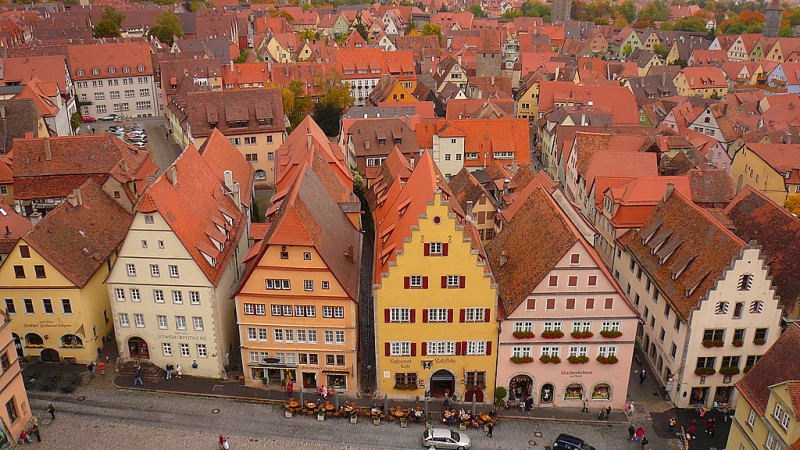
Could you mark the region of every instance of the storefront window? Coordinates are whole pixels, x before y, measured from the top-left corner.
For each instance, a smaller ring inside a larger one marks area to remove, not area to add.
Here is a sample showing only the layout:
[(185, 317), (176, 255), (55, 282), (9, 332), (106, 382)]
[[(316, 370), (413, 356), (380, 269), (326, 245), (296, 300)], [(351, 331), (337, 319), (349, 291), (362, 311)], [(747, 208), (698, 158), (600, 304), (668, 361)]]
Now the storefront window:
[(327, 374), (327, 387), (335, 389), (340, 389), (342, 390), (347, 389), (346, 382), (347, 376), (343, 374)]
[(610, 385), (603, 383), (594, 386), (592, 390), (592, 394), (591, 398), (599, 400), (606, 400), (610, 399)]
[(583, 386), (579, 384), (571, 384), (567, 386), (564, 397), (565, 400), (579, 400), (583, 398)]
[(251, 376), (252, 380), (257, 381), (262, 379), (264, 374), (264, 369), (260, 368), (251, 368)]

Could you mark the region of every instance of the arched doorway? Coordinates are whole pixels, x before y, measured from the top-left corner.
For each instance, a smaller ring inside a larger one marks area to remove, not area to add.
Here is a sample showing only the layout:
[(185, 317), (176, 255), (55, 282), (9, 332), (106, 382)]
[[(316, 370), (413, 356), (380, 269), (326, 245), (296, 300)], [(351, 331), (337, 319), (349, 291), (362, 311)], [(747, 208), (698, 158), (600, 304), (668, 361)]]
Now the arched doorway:
[(430, 386), (431, 396), (435, 398), (440, 398), (445, 396), (445, 394), (452, 395), (455, 387), (455, 379), (453, 374), (447, 370), (443, 369), (440, 369), (431, 376)]
[(540, 395), (540, 404), (552, 404), (554, 400), (554, 392), (555, 390), (553, 385), (549, 383), (545, 383), (542, 387)]
[(264, 170), (259, 169), (254, 172), (254, 179), (257, 181), (261, 181), (266, 180), (266, 174)]
[(141, 338), (137, 337), (131, 337), (128, 341), (128, 346), (130, 353), (130, 357), (134, 359), (149, 359), (149, 347), (145, 341)]
[(480, 389), (470, 389), (465, 392), (464, 401), (467, 402), (473, 402), (473, 398), (476, 403), (482, 403), (484, 400), (484, 392)]
[(524, 402), (532, 395), (533, 389), (533, 381), (531, 377), (524, 374), (513, 376), (509, 383), (509, 402)]
[(46, 348), (41, 351), (40, 357), (43, 362), (60, 362), (60, 356), (58, 352), (54, 349)]
[(20, 337), (16, 333), (12, 333), (12, 335), (17, 354), (20, 359), (24, 356), (23, 352), (22, 343)]

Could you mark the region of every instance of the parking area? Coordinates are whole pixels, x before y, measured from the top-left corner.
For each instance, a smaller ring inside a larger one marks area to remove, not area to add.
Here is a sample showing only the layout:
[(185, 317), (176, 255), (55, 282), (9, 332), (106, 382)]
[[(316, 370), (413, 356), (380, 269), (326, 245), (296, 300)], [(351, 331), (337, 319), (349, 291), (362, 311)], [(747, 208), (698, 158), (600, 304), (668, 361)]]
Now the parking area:
[[(123, 127), (125, 132), (114, 134), (129, 143), (141, 142), (141, 144), (133, 144), (148, 149), (154, 162), (160, 169), (159, 173), (166, 169), (180, 154), (181, 150), (175, 143), (167, 138), (164, 119), (159, 117), (152, 117), (148, 118), (127, 118), (121, 121), (98, 121), (91, 123), (83, 123), (79, 129), (78, 135), (108, 133), (118, 127)], [(133, 128), (141, 129), (146, 137), (146, 141), (136, 136), (127, 136)]]

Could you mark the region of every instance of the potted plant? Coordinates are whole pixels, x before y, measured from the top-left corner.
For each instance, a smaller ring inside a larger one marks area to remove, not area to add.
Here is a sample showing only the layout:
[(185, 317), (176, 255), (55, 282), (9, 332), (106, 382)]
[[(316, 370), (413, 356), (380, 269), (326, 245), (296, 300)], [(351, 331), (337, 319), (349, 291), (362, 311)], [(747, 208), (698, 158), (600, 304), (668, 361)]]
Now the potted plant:
[(588, 362), (589, 358), (586, 356), (580, 355), (582, 356), (572, 356), (568, 357), (568, 361), (572, 364), (584, 364)]
[(593, 337), (593, 333), (589, 331), (573, 331), (572, 333), (571, 331), (571, 336), (576, 339), (587, 339)]
[(373, 420), (373, 425), (378, 426), (382, 425), (381, 424), (381, 421), (380, 417), (374, 417)]
[(618, 358), (617, 357), (613, 355), (609, 356), (604, 356), (600, 355), (595, 359), (602, 364), (610, 365), (619, 363), (618, 362)]
[(406, 417), (401, 417), (400, 420), (400, 424), (401, 428), (407, 428), (408, 426), (408, 418)]
[(349, 418), (349, 422), (352, 424), (357, 424), (358, 422), (358, 415), (360, 411), (359, 409), (354, 409), (350, 414)]
[(600, 333), (602, 337), (607, 338), (617, 338), (621, 336), (622, 336), (622, 332), (617, 330), (602, 330)]
[(325, 419), (325, 413), (322, 411), (321, 411), (317, 413), (317, 420), (320, 421), (324, 421)]
[(699, 367), (697, 368), (696, 368), (694, 373), (699, 376), (709, 376), (715, 374), (716, 372), (714, 368), (706, 367)]
[(465, 431), (467, 428), (468, 423), (464, 421), (463, 421), (459, 423), (459, 430), (461, 431)]
[(743, 341), (742, 339), (734, 339), (732, 343), (734, 347), (742, 347), (744, 342)]
[(730, 366), (725, 366), (720, 368), (719, 373), (726, 376), (731, 376), (736, 375), (740, 373), (740, 369), (738, 367)]
[(513, 332), (513, 337), (517, 339), (531, 339), (535, 337), (535, 334), (531, 331), (517, 331)]
[(520, 357), (513, 356), (509, 359), (514, 363), (517, 364), (522, 364), (529, 363), (533, 361), (533, 358), (529, 356), (524, 356)]
[(563, 331), (559, 330), (547, 330), (549, 331), (544, 331), (541, 333), (541, 337), (545, 339), (555, 339), (562, 338), (564, 335)]
[(765, 339), (763, 338), (757, 338), (752, 342), (756, 345), (764, 345), (765, 343)]
[(553, 356), (543, 355), (540, 357), (540, 361), (545, 364), (549, 364), (550, 363), (554, 364), (558, 364), (562, 361), (561, 360), (558, 356)]
[(707, 348), (718, 347), (722, 347), (725, 343), (721, 340), (712, 340), (708, 339), (702, 341), (702, 345)]

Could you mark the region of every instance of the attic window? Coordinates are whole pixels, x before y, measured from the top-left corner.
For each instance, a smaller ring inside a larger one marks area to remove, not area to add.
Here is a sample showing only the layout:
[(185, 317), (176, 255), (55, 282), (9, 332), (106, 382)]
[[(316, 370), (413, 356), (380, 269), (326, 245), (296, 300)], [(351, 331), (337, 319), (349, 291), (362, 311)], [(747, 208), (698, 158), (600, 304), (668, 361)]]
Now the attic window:
[(130, 73), (130, 67), (124, 66), (122, 69), (123, 73)]
[(92, 69), (92, 75), (99, 75), (100, 72), (99, 69)]
[(140, 64), (137, 68), (138, 71), (140, 72), (144, 72), (145, 70), (145, 66), (141, 65)]
[(85, 74), (86, 73), (82, 70), (77, 70), (76, 73), (77, 76), (84, 76)]
[(737, 291), (747, 291), (751, 290), (753, 281), (753, 274), (744, 274), (739, 276), (739, 279), (737, 287)]
[(112, 68), (108, 68), (108, 73), (111, 74), (115, 74), (116, 72), (116, 68), (110, 67)]

